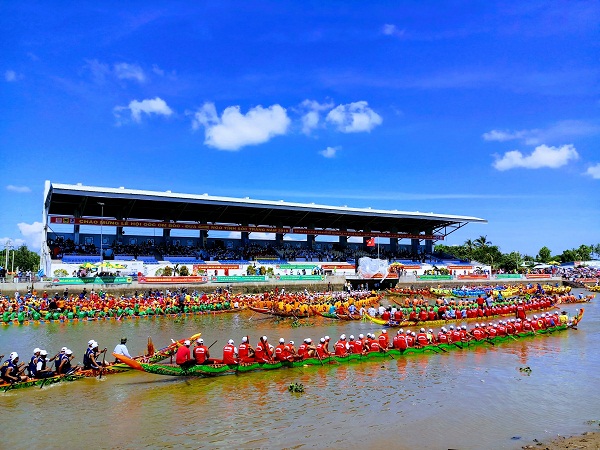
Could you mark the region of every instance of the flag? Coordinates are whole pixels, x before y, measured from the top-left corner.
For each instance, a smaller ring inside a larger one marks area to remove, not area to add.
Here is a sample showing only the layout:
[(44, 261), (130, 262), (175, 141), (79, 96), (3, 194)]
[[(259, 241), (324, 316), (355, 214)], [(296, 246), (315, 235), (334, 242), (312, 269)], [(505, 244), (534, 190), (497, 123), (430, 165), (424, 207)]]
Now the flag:
[(375, 247), (375, 238), (372, 237), (372, 238), (367, 239), (366, 243), (367, 247)]

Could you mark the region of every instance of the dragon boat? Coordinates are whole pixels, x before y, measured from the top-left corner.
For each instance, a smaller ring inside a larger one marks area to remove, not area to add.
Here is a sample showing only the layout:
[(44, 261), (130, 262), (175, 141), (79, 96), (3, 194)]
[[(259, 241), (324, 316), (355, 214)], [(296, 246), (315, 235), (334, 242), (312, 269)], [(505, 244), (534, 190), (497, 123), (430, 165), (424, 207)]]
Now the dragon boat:
[(414, 296), (418, 295), (428, 297), (432, 295), (430, 289), (420, 289), (398, 288), (390, 288), (385, 291), (386, 295), (392, 297), (396, 296), (400, 297), (409, 296)]
[[(400, 322), (398, 322), (391, 320), (386, 320), (372, 316), (365, 312), (365, 317), (372, 322), (378, 325), (392, 328), (397, 327), (406, 327), (415, 326), (432, 327), (443, 326), (447, 324), (466, 322), (471, 322), (486, 321), (504, 317), (514, 317), (516, 312), (510, 312), (505, 314), (498, 314), (490, 316), (465, 318), (445, 319), (428, 320), (420, 321), (422, 320), (415, 321), (406, 319)], [(547, 308), (543, 308), (528, 310), (529, 313), (541, 312), (551, 310), (557, 306), (553, 305)]]
[(341, 320), (361, 320), (362, 318), (360, 314), (356, 313), (357, 314), (341, 313), (343, 314), (336, 313), (322, 312), (318, 312), (318, 315), (325, 318)]
[(309, 313), (302, 313), (294, 311), (286, 312), (288, 311), (278, 311), (266, 308), (262, 308), (250, 306), (247, 307), (254, 312), (279, 317), (305, 318), (309, 317)]
[[(15, 389), (19, 389), (37, 386), (41, 388), (53, 384), (66, 381), (73, 381), (82, 378), (89, 378), (114, 374), (131, 370), (131, 367), (124, 363), (120, 362), (107, 365), (98, 370), (90, 369), (83, 369), (77, 366), (69, 373), (45, 378), (29, 378), (25, 381), (21, 381), (13, 383), (7, 383), (0, 380), (0, 392), (6, 392)], [(200, 337), (202, 333), (197, 333), (189, 337), (175, 341), (167, 346), (155, 351), (150, 351), (151, 347), (151, 341), (149, 338), (149, 350), (147, 354), (134, 357), (131, 361), (141, 361), (151, 363), (157, 363), (175, 354), (178, 348), (187, 340), (194, 341)]]
[(45, 378), (29, 378), (25, 381), (21, 381), (13, 383), (8, 383), (0, 380), (0, 392), (7, 392), (14, 389), (19, 389), (33, 387), (37, 387), (41, 388), (45, 386), (67, 381), (73, 381), (84, 377), (85, 375), (80, 373), (76, 370), (71, 373), (62, 375), (57, 375)]
[(317, 366), (334, 365), (355, 362), (379, 361), (388, 357), (394, 359), (414, 354), (443, 353), (459, 349), (464, 350), (477, 347), (495, 345), (523, 338), (545, 336), (558, 332), (576, 328), (583, 315), (584, 310), (580, 309), (578, 316), (574, 317), (571, 323), (557, 326), (546, 329), (477, 340), (473, 339), (454, 343), (429, 345), (420, 347), (412, 347), (405, 350), (390, 349), (386, 351), (374, 352), (363, 354), (352, 354), (344, 356), (330, 356), (322, 358), (314, 357), (297, 361), (277, 361), (262, 363), (255, 362), (234, 364), (217, 364), (197, 365), (187, 369), (183, 369), (176, 365), (144, 363), (119, 355), (113, 355), (134, 369), (153, 374), (183, 377), (211, 377), (225, 375), (231, 375), (257, 371), (263, 371), (310, 366)]

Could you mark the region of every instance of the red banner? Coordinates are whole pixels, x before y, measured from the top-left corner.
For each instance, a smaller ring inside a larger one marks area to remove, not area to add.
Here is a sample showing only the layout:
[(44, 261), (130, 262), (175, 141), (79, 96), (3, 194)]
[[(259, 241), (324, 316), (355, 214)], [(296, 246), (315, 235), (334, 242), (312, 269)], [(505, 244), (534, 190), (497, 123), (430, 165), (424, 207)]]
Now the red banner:
[(150, 277), (142, 276), (138, 278), (138, 283), (152, 283), (167, 284), (176, 283), (180, 284), (199, 283), (208, 283), (208, 277), (204, 276), (172, 277), (164, 276), (154, 277)]
[(323, 269), (353, 269), (356, 267), (352, 264), (347, 263), (345, 264), (322, 264), (321, 267)]
[(474, 280), (485, 279), (489, 279), (489, 276), (484, 274), (469, 274), (465, 275), (458, 275), (457, 278), (460, 279), (470, 279)]
[(367, 232), (321, 229), (313, 229), (290, 227), (274, 227), (229, 225), (165, 222), (137, 220), (125, 220), (90, 218), (77, 218), (66, 216), (50, 216), (50, 223), (57, 224), (81, 225), (150, 228), (171, 229), (181, 229), (215, 231), (271, 233), (288, 234), (315, 235), (339, 236), (354, 237), (368, 237), (372, 236), (376, 237), (406, 239), (435, 240), (444, 240), (444, 235), (438, 235), (382, 232)]

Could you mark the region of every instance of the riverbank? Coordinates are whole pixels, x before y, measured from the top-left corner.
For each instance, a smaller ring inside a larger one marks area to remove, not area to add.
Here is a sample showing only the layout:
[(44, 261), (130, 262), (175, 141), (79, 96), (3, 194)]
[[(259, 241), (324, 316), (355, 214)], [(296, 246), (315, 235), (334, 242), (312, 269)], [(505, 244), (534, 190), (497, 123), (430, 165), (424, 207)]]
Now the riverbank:
[(546, 450), (564, 450), (583, 449), (596, 450), (600, 449), (600, 432), (586, 432), (581, 435), (569, 437), (560, 437), (548, 442), (541, 442), (530, 445), (523, 446), (522, 449), (531, 449), (540, 448)]

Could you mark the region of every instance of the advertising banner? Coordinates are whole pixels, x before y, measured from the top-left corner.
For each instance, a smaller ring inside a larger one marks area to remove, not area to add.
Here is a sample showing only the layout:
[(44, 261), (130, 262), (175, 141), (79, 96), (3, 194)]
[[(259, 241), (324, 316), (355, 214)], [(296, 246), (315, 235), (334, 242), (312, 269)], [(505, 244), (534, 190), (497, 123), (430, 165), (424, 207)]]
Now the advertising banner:
[(52, 283), (56, 285), (75, 285), (98, 284), (132, 284), (132, 277), (59, 277), (61, 278), (56, 277), (52, 279)]
[(252, 226), (228, 225), (174, 222), (163, 222), (140, 220), (124, 220), (101, 218), (79, 218), (68, 216), (49, 216), (50, 223), (55, 224), (84, 225), (149, 228), (196, 230), (237, 232), (290, 234), (339, 236), (356, 237), (376, 237), (406, 239), (437, 240), (444, 240), (444, 235), (439, 235), (381, 232), (368, 232), (321, 229), (312, 229), (292, 227), (276, 227)]
[(189, 284), (193, 283), (195, 284), (208, 283), (208, 277), (204, 276), (157, 276), (153, 277), (141, 276), (137, 279), (139, 283), (171, 284), (173, 283), (184, 284)]

